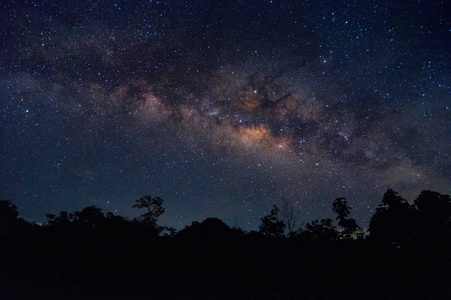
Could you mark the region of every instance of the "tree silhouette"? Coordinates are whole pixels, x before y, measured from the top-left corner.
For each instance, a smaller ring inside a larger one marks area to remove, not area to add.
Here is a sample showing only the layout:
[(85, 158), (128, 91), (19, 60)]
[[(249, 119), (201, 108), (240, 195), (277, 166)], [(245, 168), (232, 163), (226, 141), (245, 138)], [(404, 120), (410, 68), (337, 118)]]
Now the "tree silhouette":
[(135, 208), (148, 210), (139, 217), (140, 221), (145, 224), (152, 227), (156, 228), (156, 223), (159, 217), (165, 212), (165, 208), (163, 206), (163, 199), (157, 197), (153, 198), (149, 195), (146, 195), (135, 201), (137, 202), (132, 206)]
[(18, 233), (17, 232), (21, 223), (18, 217), (17, 205), (12, 204), (12, 200), (0, 200), (0, 237), (11, 237)]
[(104, 224), (109, 228), (113, 228), (118, 229), (118, 230), (127, 228), (130, 224), (128, 220), (123, 217), (119, 215), (115, 215), (111, 212), (108, 212), (105, 217)]
[(399, 196), (397, 192), (390, 188), (384, 193), (384, 195), (382, 201), (382, 206), (380, 207), (387, 207), (398, 208), (402, 207), (403, 208), (407, 208), (409, 205), (407, 201), (400, 196)]
[(293, 236), (294, 232), (295, 232), (298, 225), (299, 217), (299, 212), (293, 205), (289, 203), (287, 199), (283, 199), (283, 200), (280, 211), (281, 216), (283, 221), (286, 225), (286, 228), (288, 232), (288, 236)]
[[(36, 286), (42, 282), (51, 282), (49, 289), (68, 287), (112, 286), (119, 282), (122, 287), (143, 288), (143, 293), (147, 296), (154, 291), (158, 295), (174, 288), (181, 291), (177, 296), (184, 296), (184, 289), (197, 288), (226, 291), (228, 295), (236, 295), (236, 283), (260, 289), (261, 295), (273, 288), (289, 290), (299, 286), (293, 297), (303, 296), (298, 292), (317, 283), (322, 287), (330, 286), (332, 292), (347, 296), (361, 295), (362, 291), (377, 291), (383, 286), (388, 288), (375, 296), (386, 295), (392, 288), (397, 294), (409, 290), (415, 284), (415, 294), (423, 292), (425, 296), (444, 294), (449, 266), (451, 202), (450, 196), (423, 190), (411, 205), (390, 188), (384, 195), (382, 202), (371, 222), (371, 240), (362, 240), (357, 243), (335, 241), (342, 238), (349, 238), (360, 227), (350, 218), (351, 208), (345, 198), (336, 198), (331, 208), (344, 231), (338, 232), (332, 219), (313, 220), (296, 238), (282, 239), (286, 224), (281, 210), (274, 205), (269, 214), (261, 218), (260, 233), (254, 231), (247, 234), (240, 230), (233, 229), (217, 218), (208, 218), (201, 222), (194, 222), (177, 233), (172, 228), (156, 227), (157, 218), (164, 212), (161, 199), (145, 196), (136, 201), (134, 207), (145, 210), (139, 221), (130, 222), (125, 218), (107, 212), (105, 216), (100, 208), (89, 206), (73, 213), (62, 211), (57, 214), (48, 214), (46, 226), (22, 227), (21, 222), (27, 223), (18, 216), (17, 208), (9, 201), (0, 201), (0, 273), (18, 287), (24, 285), (20, 275), (25, 270), (30, 273), (25, 279), (26, 286)], [(364, 286), (354, 294), (350, 294), (349, 281)], [(292, 269), (301, 267), (306, 271), (298, 277), (292, 277)], [(401, 246), (401, 250), (384, 243), (374, 243), (376, 239)], [(116, 289), (107, 287), (107, 293), (115, 294)], [(188, 285), (179, 285), (188, 278)], [(420, 290), (424, 282), (427, 290)], [(147, 288), (155, 285), (156, 291)], [(148, 259), (141, 259), (144, 252)], [(250, 290), (243, 290), (248, 296)], [(40, 247), (32, 247), (39, 243)]]
[(393, 189), (388, 189), (383, 196), (382, 202), (378, 207), (376, 212), (371, 219), (369, 227), (370, 237), (377, 240), (381, 240), (399, 245), (401, 243), (410, 238), (410, 221), (412, 216), (410, 206), (407, 201), (400, 196)]
[(101, 208), (99, 208), (93, 205), (94, 206), (90, 206), (86, 207), (81, 211), (77, 211), (73, 213), (73, 224), (76, 226), (80, 226), (97, 227), (105, 218)]
[(203, 241), (221, 239), (228, 236), (231, 236), (235, 230), (231, 228), (227, 225), (221, 220), (217, 218), (208, 218), (201, 222), (194, 222), (189, 226), (187, 226), (176, 234), (178, 237), (187, 238), (194, 240), (205, 240)]
[(307, 239), (312, 240), (331, 241), (337, 239), (338, 235), (336, 228), (333, 224), (332, 219), (328, 218), (326, 219), (322, 219), (319, 221), (316, 219), (310, 223), (306, 223), (306, 230), (301, 231), (301, 236)]
[(447, 238), (451, 238), (451, 199), (449, 195), (444, 195), (434, 191), (426, 190), (421, 192), (419, 196), (414, 200), (414, 204), (416, 211), (415, 226), (417, 238), (423, 241), (435, 239), (438, 242), (442, 241)]
[(278, 237), (284, 236), (283, 235), (286, 225), (283, 221), (278, 219), (278, 215), (280, 211), (278, 207), (275, 205), (273, 205), (273, 209), (271, 210), (270, 214), (261, 218), (262, 223), (259, 227), (259, 232), (267, 236)]
[(162, 236), (167, 237), (175, 237), (177, 233), (177, 230), (175, 228), (167, 226), (162, 226), (161, 228), (161, 232)]
[(338, 198), (333, 202), (333, 206), (332, 211), (338, 215), (337, 218), (337, 220), (341, 220), (346, 218), (350, 213), (351, 208), (348, 206), (346, 198)]
[(8, 224), (16, 221), (18, 217), (18, 215), (17, 206), (13, 204), (11, 200), (0, 200), (0, 221), (3, 226), (3, 223)]
[(362, 230), (357, 224), (354, 219), (348, 217), (352, 208), (348, 206), (347, 200), (344, 198), (337, 198), (333, 203), (332, 211), (337, 214), (338, 225), (344, 229), (340, 233), (340, 237), (345, 239), (352, 238), (353, 234), (357, 233)]
[(65, 211), (60, 211), (58, 217), (54, 214), (46, 214), (47, 219), (48, 217), (47, 226), (60, 227), (69, 227), (71, 224), (73, 218), (73, 214)]

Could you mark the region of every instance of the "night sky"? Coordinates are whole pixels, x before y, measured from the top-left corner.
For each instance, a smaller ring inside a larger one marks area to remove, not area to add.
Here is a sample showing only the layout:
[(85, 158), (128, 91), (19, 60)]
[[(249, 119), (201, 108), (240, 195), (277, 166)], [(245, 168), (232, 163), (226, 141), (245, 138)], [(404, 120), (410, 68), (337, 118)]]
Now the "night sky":
[(194, 220), (202, 221), (206, 217), (217, 217), (231, 225), (254, 231), (273, 205), (286, 201), (298, 208), (304, 224), (316, 218), (332, 217), (332, 201), (345, 196), (353, 209), (352, 216), (365, 228), (387, 188), (391, 187), (410, 202), (425, 188), (451, 195), (451, 63), (451, 9), (448, 1), (121, 1), (3, 1), (0, 5), (0, 198), (13, 200), (25, 220), (43, 222), (47, 213), (79, 210), (88, 205), (96, 205), (105, 211), (133, 218), (142, 212), (131, 207), (136, 199), (147, 194), (163, 198), (166, 211), (158, 223), (180, 229)]

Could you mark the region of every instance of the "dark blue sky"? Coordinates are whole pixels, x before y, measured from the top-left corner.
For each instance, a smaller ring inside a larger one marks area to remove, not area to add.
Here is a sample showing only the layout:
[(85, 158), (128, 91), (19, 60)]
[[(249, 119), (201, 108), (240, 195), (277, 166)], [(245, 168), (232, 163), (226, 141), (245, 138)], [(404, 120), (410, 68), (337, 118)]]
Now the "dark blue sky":
[(0, 198), (13, 200), (23, 218), (44, 222), (46, 213), (78, 210), (88, 205), (95, 205), (124, 216), (135, 217), (139, 212), (131, 207), (136, 199), (147, 194), (163, 198), (167, 210), (160, 223), (180, 228), (192, 221), (214, 216), (248, 230), (257, 228), (261, 218), (275, 204), (286, 200), (299, 209), (303, 222), (330, 216), (334, 198), (346, 197), (353, 208), (352, 214), (364, 228), (387, 187), (393, 188), (410, 201), (424, 189), (451, 194), (451, 116), (450, 61), (451, 37), (450, 6), (443, 1), (295, 1), (275, 1), (101, 1), (8, 1), (0, 6), (0, 117)]

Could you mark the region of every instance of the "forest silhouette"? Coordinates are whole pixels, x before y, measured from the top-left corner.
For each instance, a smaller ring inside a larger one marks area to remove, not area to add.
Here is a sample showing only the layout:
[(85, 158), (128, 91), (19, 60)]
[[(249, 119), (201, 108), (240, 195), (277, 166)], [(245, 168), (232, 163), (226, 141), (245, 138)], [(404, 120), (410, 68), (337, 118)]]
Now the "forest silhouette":
[(337, 219), (315, 220), (298, 229), (298, 215), (286, 202), (280, 207), (274, 205), (269, 214), (262, 217), (259, 231), (245, 232), (238, 228), (231, 228), (218, 218), (208, 218), (200, 222), (195, 221), (178, 232), (173, 228), (158, 225), (158, 219), (165, 211), (163, 199), (146, 195), (135, 201), (133, 206), (142, 212), (140, 216), (131, 220), (93, 206), (70, 213), (63, 210), (57, 214), (47, 214), (47, 222), (42, 225), (27, 222), (20, 217), (16, 207), (11, 200), (0, 200), (0, 294), (13, 298), (44, 295), (48, 298), (74, 297), (105, 298), (142, 297), (160, 299), (238, 299), (271, 298), (275, 299), (296, 298), (415, 298), (442, 299), (450, 297), (449, 279), (451, 240), (451, 196), (425, 190), (410, 204), (393, 190), (388, 188), (370, 222), (368, 232), (364, 231), (351, 216), (351, 209), (345, 198), (337, 198), (331, 205)]

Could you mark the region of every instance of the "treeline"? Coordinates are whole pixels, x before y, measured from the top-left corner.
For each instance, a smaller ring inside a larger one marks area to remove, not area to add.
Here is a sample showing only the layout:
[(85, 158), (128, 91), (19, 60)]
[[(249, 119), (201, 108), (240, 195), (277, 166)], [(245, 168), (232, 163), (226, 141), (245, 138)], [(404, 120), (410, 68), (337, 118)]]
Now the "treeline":
[(315, 220), (298, 229), (299, 218), (295, 210), (287, 203), (273, 207), (269, 214), (262, 217), (259, 231), (245, 232), (238, 228), (232, 228), (216, 218), (209, 218), (201, 222), (194, 222), (178, 232), (172, 228), (158, 225), (158, 219), (165, 211), (162, 198), (145, 196), (135, 201), (134, 207), (144, 212), (132, 221), (109, 212), (104, 214), (100, 208), (92, 206), (71, 213), (62, 211), (57, 214), (48, 214), (45, 225), (29, 223), (20, 218), (16, 207), (11, 200), (0, 200), (0, 274), (5, 294), (25, 296), (30, 292), (46, 294), (50, 292), (66, 296), (75, 295), (87, 297), (110, 296), (147, 296), (157, 298), (254, 298), (258, 297), (281, 298), (329, 296), (337, 297), (436, 297), (449, 296), (449, 255), (451, 248), (451, 200), (449, 196), (425, 190), (410, 204), (393, 190), (388, 189), (370, 222), (368, 232), (364, 232), (351, 216), (351, 209), (345, 198), (338, 198), (332, 204), (332, 210), (336, 215), (336, 223), (331, 219)]

